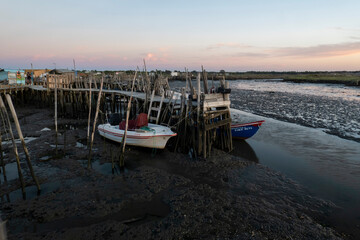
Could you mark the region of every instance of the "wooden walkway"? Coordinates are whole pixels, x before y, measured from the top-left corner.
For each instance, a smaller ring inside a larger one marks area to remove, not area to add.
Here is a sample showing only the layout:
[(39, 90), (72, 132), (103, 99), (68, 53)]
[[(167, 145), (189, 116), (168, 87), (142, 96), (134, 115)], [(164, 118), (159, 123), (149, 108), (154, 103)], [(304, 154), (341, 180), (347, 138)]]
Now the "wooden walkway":
[[(122, 96), (131, 97), (131, 92), (122, 90), (104, 89), (101, 91), (106, 94), (111, 94), (120, 95)], [(56, 90), (61, 91), (69, 91), (87, 93), (85, 92), (90, 92), (90, 89), (78, 88), (80, 89), (74, 88), (59, 88)], [(146, 93), (140, 92), (133, 92), (132, 95), (133, 98), (145, 101), (146, 97)], [(39, 91), (48, 91), (48, 89), (42, 86), (36, 85), (32, 86), (26, 86), (24, 87), (27, 88)], [(161, 98), (161, 96), (154, 95), (154, 101), (160, 102)], [(97, 89), (91, 89), (92, 93), (97, 93), (101, 90)], [(169, 99), (165, 97), (164, 102), (169, 102)]]
[[(100, 108), (101, 114), (112, 113), (118, 113), (123, 120), (129, 102), (131, 102), (130, 117), (134, 119), (138, 113), (143, 112), (148, 113), (148, 119), (155, 119), (159, 123), (173, 128), (178, 134), (174, 150), (185, 152), (191, 152), (197, 156), (201, 155), (206, 158), (210, 153), (213, 146), (230, 152), (232, 148), (230, 106), (229, 93), (224, 92), (210, 93), (206, 83), (206, 73), (201, 76), (199, 72), (197, 80), (197, 89), (189, 81), (189, 88), (182, 88), (181, 93), (171, 91), (167, 81), (145, 79), (141, 77), (133, 81), (137, 83), (134, 92), (129, 91), (130, 84), (128, 79), (121, 81), (115, 79), (90, 77), (89, 79), (74, 79), (68, 76), (48, 75), (47, 80), (40, 85), (6, 86), (0, 86), (0, 93), (9, 93), (17, 100), (23, 100), (25, 95), (25, 100), (43, 106), (54, 106), (55, 101), (59, 106), (56, 112), (63, 116), (82, 117), (87, 116), (90, 108), (96, 108), (95, 99), (91, 101), (96, 95), (101, 99)], [(204, 92), (201, 91), (200, 84), (202, 78), (204, 82)], [(225, 79), (220, 88), (226, 89)], [(100, 90), (100, 82), (104, 82), (102, 90)]]

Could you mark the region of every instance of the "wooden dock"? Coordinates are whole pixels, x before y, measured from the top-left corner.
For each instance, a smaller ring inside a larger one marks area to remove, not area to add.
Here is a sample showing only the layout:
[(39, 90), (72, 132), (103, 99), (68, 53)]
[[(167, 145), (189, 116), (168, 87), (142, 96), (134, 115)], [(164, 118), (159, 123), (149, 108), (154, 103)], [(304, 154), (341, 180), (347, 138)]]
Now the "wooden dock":
[[(229, 93), (225, 92), (210, 93), (207, 86), (206, 72), (204, 71), (197, 77), (197, 88), (192, 86), (190, 79), (186, 80), (190, 83), (179, 92), (171, 91), (167, 79), (160, 77), (150, 77), (146, 74), (140, 74), (135, 78), (134, 91), (131, 97), (131, 88), (132, 76), (107, 76), (103, 75), (99, 76), (91, 75), (87, 78), (76, 78), (71, 75), (48, 75), (46, 81), (38, 82), (33, 85), (12, 86), (8, 85), (0, 85), (0, 93), (10, 94), (15, 103), (31, 102), (39, 106), (53, 107), (55, 99), (57, 99), (57, 111), (60, 116), (79, 118), (86, 118), (89, 112), (89, 107), (95, 109), (96, 101), (100, 91), (100, 81), (104, 81), (100, 99), (100, 113), (103, 119), (108, 115), (115, 113), (120, 114), (120, 118), (124, 120), (129, 100), (131, 102), (130, 119), (135, 118), (137, 114), (143, 112), (148, 114), (149, 121), (168, 126), (179, 134), (173, 146), (174, 150), (193, 154), (196, 157), (201, 155), (205, 158), (211, 154), (211, 148), (216, 147), (226, 151), (232, 151), (230, 106)], [(222, 90), (226, 89), (226, 84), (224, 79), (220, 84)], [(204, 81), (204, 90), (200, 88), (200, 80)]]

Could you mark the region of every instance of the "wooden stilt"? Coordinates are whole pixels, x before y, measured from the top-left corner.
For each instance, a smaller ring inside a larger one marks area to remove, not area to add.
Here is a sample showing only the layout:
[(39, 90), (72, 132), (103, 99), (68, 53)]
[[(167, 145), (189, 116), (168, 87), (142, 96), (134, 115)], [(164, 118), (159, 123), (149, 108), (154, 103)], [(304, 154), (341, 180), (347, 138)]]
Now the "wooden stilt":
[(145, 87), (145, 99), (144, 108), (144, 112), (146, 112), (148, 107), (148, 100), (149, 94), (151, 90), (150, 82), (149, 77), (147, 71), (145, 60), (146, 59), (143, 59), (144, 63), (145, 73), (146, 80)]
[(92, 98), (91, 94), (92, 88), (91, 89), (92, 82), (92, 78), (90, 75), (89, 80), (89, 98), (88, 102), (89, 102), (88, 108), (89, 108), (88, 120), (87, 137), (87, 146), (89, 146), (90, 129), (91, 112), (92, 105), (91, 98)]
[(204, 93), (206, 94), (210, 93), (208, 91), (208, 86), (207, 75), (202, 65), (202, 74), (204, 86)]
[(54, 80), (55, 78), (55, 86), (54, 95), (55, 101), (54, 99), (55, 109), (55, 133), (56, 149), (56, 156), (58, 152), (57, 149), (58, 151), (58, 133), (57, 116), (57, 79), (55, 76)]
[(133, 92), (135, 80), (137, 75), (137, 71), (136, 70), (132, 84), (131, 93), (130, 99), (129, 100), (127, 108), (126, 121), (124, 134), (122, 140), (121, 153), (119, 161), (120, 168), (124, 166), (124, 157), (126, 142), (127, 133), (128, 125), (128, 121), (130, 113), (131, 104)]
[[(3, 153), (2, 146), (2, 132), (0, 128), (0, 163), (1, 165), (4, 178), (5, 182), (7, 178), (6, 175), (6, 171), (5, 166)], [(5, 124), (3, 127), (5, 128)]]
[(6, 99), (10, 108), (15, 124), (17, 131), (23, 147), (25, 153), (28, 166), (33, 179), (37, 186), (38, 191), (42, 190), (41, 189), (37, 179), (33, 170), (33, 168), (31, 162), (29, 153), (27, 148), (25, 142), (20, 126), (15, 109), (12, 102), (11, 98), (9, 94), (6, 94)]
[(200, 121), (200, 103), (201, 89), (200, 80), (201, 76), (199, 72), (198, 74), (197, 79), (197, 121), (196, 126), (197, 124), (197, 128), (198, 152), (200, 154), (202, 147), (200, 143), (201, 142), (201, 138)]
[(88, 166), (88, 170), (91, 166), (91, 153), (93, 144), (94, 136), (96, 129), (96, 124), (98, 116), (99, 109), (101, 100), (103, 84), (104, 76), (103, 76), (101, 81), (99, 93), (98, 97), (96, 110), (93, 125), (93, 130), (91, 136), (90, 146), (89, 151)]
[(9, 130), (9, 134), (10, 134), (13, 146), (14, 153), (16, 158), (18, 172), (20, 183), (21, 185), (23, 198), (27, 197), (26, 196), (25, 189), (25, 185), (21, 169), (20, 161), (18, 152), (13, 133), (9, 116), (6, 109), (5, 105), (1, 96), (0, 97), (0, 107), (2, 112), (6, 119), (5, 119), (8, 125)]
[(186, 68), (186, 74), (188, 81), (189, 85), (190, 95), (192, 95), (192, 96), (196, 93), (194, 93), (191, 79), (191, 75), (189, 78), (188, 76), (188, 71)]
[(111, 95), (111, 113), (114, 113), (115, 111), (115, 95), (114, 91)]
[(110, 147), (110, 151), (112, 166), (112, 172), (114, 175), (114, 167), (115, 169), (114, 158), (113, 149), (114, 148)]

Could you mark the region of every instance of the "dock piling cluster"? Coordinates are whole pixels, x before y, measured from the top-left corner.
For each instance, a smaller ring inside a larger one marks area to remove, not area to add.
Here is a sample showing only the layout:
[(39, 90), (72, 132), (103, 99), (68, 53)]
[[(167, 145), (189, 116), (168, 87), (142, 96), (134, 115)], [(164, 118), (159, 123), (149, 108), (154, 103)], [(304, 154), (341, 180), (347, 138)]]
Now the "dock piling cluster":
[[(88, 167), (91, 167), (91, 154), (98, 114), (104, 119), (106, 114), (118, 114), (120, 120), (135, 119), (138, 114), (142, 112), (147, 113), (149, 121), (170, 127), (177, 133), (176, 139), (170, 143), (173, 150), (192, 154), (195, 158), (200, 156), (207, 158), (211, 153), (214, 147), (227, 151), (232, 151), (230, 104), (228, 83), (223, 78), (219, 83), (216, 89), (213, 82), (209, 89), (207, 75), (204, 67), (196, 78), (196, 84), (192, 83), (192, 78), (186, 68), (186, 79), (180, 91), (171, 90), (167, 78), (159, 74), (148, 75), (144, 61), (144, 71), (137, 71), (132, 74), (111, 74), (80, 76), (68, 74), (48, 74), (44, 81), (35, 82), (35, 85), (17, 86), (0, 86), (1, 93), (9, 94), (6, 98), (10, 105), (11, 95), (17, 104), (24, 102), (35, 104), (39, 107), (55, 107), (55, 133), (57, 137), (57, 117), (88, 118), (88, 123), (86, 139), (89, 150)], [(3, 119), (10, 127), (10, 123), (6, 116), (7, 112), (4, 103), (1, 104), (1, 112)], [(123, 165), (123, 150), (119, 162), (122, 167)], [(126, 142), (124, 138), (124, 144), (120, 147), (124, 149)], [(14, 142), (14, 152), (18, 151)], [(90, 125), (93, 116), (92, 132)], [(5, 168), (1, 168), (5, 177)], [(19, 177), (22, 182), (21, 174), (19, 169)], [(1, 157), (0, 165), (4, 165)], [(32, 176), (37, 185), (36, 177)]]

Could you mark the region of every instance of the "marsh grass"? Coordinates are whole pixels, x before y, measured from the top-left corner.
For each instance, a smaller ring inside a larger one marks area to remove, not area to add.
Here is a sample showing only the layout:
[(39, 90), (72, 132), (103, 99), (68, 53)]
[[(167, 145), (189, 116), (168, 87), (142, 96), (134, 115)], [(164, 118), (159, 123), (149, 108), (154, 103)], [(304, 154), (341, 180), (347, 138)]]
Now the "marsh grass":
[(299, 82), (322, 83), (338, 83), (355, 86), (360, 86), (360, 72), (245, 72), (243, 73), (229, 73), (226, 77), (227, 80), (250, 79), (282, 79), (285, 81)]

